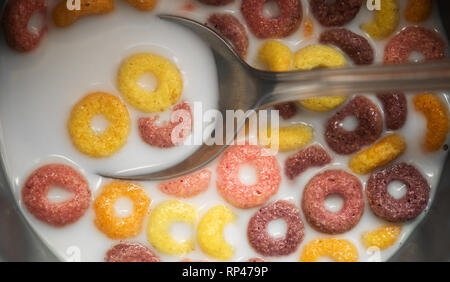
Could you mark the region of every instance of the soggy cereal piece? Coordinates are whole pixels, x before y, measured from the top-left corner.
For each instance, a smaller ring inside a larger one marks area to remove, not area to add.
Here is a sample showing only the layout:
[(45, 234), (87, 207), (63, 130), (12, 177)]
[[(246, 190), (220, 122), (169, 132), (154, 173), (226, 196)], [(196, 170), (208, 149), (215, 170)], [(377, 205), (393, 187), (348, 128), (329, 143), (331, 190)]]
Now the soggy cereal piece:
[(260, 140), (264, 145), (273, 149), (277, 149), (281, 152), (286, 152), (298, 149), (302, 147), (311, 142), (314, 138), (314, 129), (310, 126), (302, 124), (298, 124), (290, 126), (282, 127), (278, 128), (278, 141), (277, 138), (272, 136), (271, 129), (270, 127), (265, 130), (264, 129), (260, 130), (259, 135)]
[[(383, 219), (392, 222), (404, 222), (415, 218), (421, 214), (428, 204), (430, 197), (430, 187), (427, 181), (421, 173), (414, 166), (404, 163), (398, 163), (372, 174), (367, 182), (365, 191), (369, 205), (374, 214)], [(389, 194), (388, 185), (393, 181), (399, 181), (406, 185), (407, 190), (405, 195), (401, 199), (396, 199)]]
[(385, 165), (399, 157), (406, 149), (406, 143), (402, 135), (398, 134), (392, 134), (387, 136), (382, 139), (376, 144), (352, 157), (349, 162), (349, 166), (352, 171), (359, 174), (365, 174), (369, 173), (373, 171), (377, 168), (381, 167)]
[(312, 145), (287, 158), (285, 162), (285, 173), (287, 177), (291, 180), (298, 176), (309, 168), (312, 167), (320, 167), (325, 165), (331, 163), (332, 159), (330, 155), (319, 145)]
[(288, 46), (279, 41), (269, 40), (262, 45), (259, 50), (258, 55), (259, 60), (269, 66), (269, 70), (274, 71), (290, 71), (293, 57), (293, 55), (291, 51)]
[[(368, 98), (361, 96), (357, 96), (350, 101), (346, 106), (328, 120), (325, 133), (325, 140), (332, 150), (339, 154), (351, 154), (360, 150), (362, 146), (368, 145), (376, 141), (382, 133), (383, 127), (383, 121), (381, 113), (376, 105)], [(350, 116), (354, 116), (358, 122), (357, 127), (351, 131), (346, 130), (342, 125), (345, 119)]]
[(374, 18), (372, 22), (361, 25), (361, 29), (370, 35), (374, 40), (380, 40), (386, 38), (392, 34), (396, 30), (399, 23), (400, 16), (399, 13), (399, 8), (396, 0), (381, 0), (381, 10), (375, 10)]
[(431, 14), (432, 10), (433, 1), (431, 0), (408, 0), (407, 6), (405, 12), (405, 16), (406, 20), (407, 20), (414, 23), (419, 23), (424, 21), (428, 19)]
[[(118, 87), (125, 100), (135, 108), (143, 112), (162, 112), (177, 102), (181, 95), (183, 87), (182, 75), (176, 65), (164, 57), (155, 54), (147, 53), (138, 53), (126, 59), (119, 68), (117, 82), (118, 80)], [(149, 72), (156, 76), (158, 83), (157, 88), (153, 91), (147, 91), (139, 86), (137, 82), (140, 77)]]
[(148, 220), (147, 237), (150, 243), (160, 252), (171, 255), (177, 255), (189, 253), (190, 251), (194, 250), (195, 246), (193, 238), (189, 238), (183, 241), (176, 241), (171, 235), (171, 225), (178, 222), (189, 224), (193, 229), (197, 218), (197, 209), (190, 204), (176, 200), (170, 200), (161, 203), (154, 208), (151, 212)]
[[(43, 37), (47, 29), (45, 22), (45, 18), (47, 13), (47, 8), (45, 0), (9, 0), (5, 6), (2, 18), (2, 24), (4, 37), (7, 44), (16, 51), (23, 52), (29, 52), (37, 48)], [(39, 12), (43, 19), (43, 25), (37, 32), (30, 32), (28, 29), (28, 23), (33, 14)]]
[[(83, 216), (90, 205), (91, 199), (91, 192), (89, 188), (87, 180), (77, 171), (69, 166), (61, 164), (49, 164), (36, 169), (27, 179), (21, 191), (22, 201), (29, 212), (36, 218), (53, 226), (61, 227), (75, 222)], [(62, 202), (53, 202), (48, 199), (48, 193), (52, 187), (60, 187), (74, 195), (71, 198)]]
[(211, 176), (211, 171), (207, 169), (204, 169), (199, 171), (192, 174), (175, 179), (159, 183), (158, 187), (163, 193), (177, 197), (186, 198), (193, 197), (207, 190), (210, 184)]
[(285, 102), (287, 103), (282, 103), (274, 106), (274, 109), (279, 111), (279, 115), (285, 120), (289, 119), (296, 115), (297, 111), (297, 107), (295, 103), (296, 102)]
[(105, 256), (105, 262), (160, 262), (160, 259), (153, 251), (139, 243), (118, 243), (112, 247), (108, 250)]
[(174, 146), (181, 145), (191, 132), (192, 128), (192, 114), (191, 109), (188, 103), (184, 102), (173, 108), (170, 121), (159, 125), (157, 123), (159, 116), (140, 118), (138, 121), (138, 125), (139, 133), (143, 141), (152, 146), (163, 148), (169, 148)]
[(366, 38), (353, 32), (349, 30), (344, 28), (338, 29), (333, 29), (325, 31), (320, 35), (319, 42), (323, 44), (328, 44), (335, 45), (347, 54), (353, 61), (357, 65), (368, 65), (373, 63), (374, 59), (374, 50)]
[(228, 4), (234, 2), (234, 0), (197, 0), (200, 2), (207, 5), (218, 6), (223, 6)]
[(66, 5), (66, 1), (62, 1), (58, 3), (55, 7), (53, 11), (53, 18), (54, 24), (58, 27), (67, 27), (75, 23), (79, 19), (86, 16), (95, 15), (100, 15), (109, 13), (114, 10), (114, 4), (113, 0), (81, 0), (81, 6), (80, 10), (69, 10)]
[[(94, 222), (98, 229), (112, 239), (123, 239), (137, 236), (141, 232), (144, 219), (148, 212), (151, 201), (141, 185), (133, 183), (121, 181), (113, 181), (101, 188), (101, 192), (94, 201), (94, 207), (95, 217)], [(133, 211), (130, 215), (123, 217), (117, 215), (114, 205), (118, 199), (123, 197), (130, 199), (133, 203)]]
[(137, 9), (143, 11), (153, 11), (156, 6), (158, 2), (158, 0), (124, 0), (133, 6)]
[(401, 92), (397, 91), (391, 91), (393, 92), (379, 93), (378, 92), (377, 97), (382, 103), (385, 116), (386, 128), (389, 130), (397, 130), (403, 127), (406, 121), (408, 112), (407, 107), (407, 102), (405, 94)]
[[(236, 145), (229, 148), (224, 152), (220, 158), (217, 168), (217, 188), (220, 195), (229, 203), (236, 207), (245, 209), (255, 207), (263, 204), (278, 191), (281, 180), (280, 169), (276, 158), (270, 151), (262, 147), (253, 145)], [(256, 169), (257, 177), (257, 182), (252, 185), (246, 185), (241, 182), (239, 175), (239, 170), (243, 164), (248, 164), (252, 166)]]
[(203, 252), (212, 257), (223, 261), (230, 260), (234, 253), (233, 247), (228, 244), (225, 240), (223, 232), (226, 225), (234, 221), (235, 219), (235, 214), (230, 209), (222, 205), (214, 207), (207, 211), (200, 221), (197, 228), (197, 240), (199, 245)]
[[(301, 204), (304, 215), (309, 224), (317, 230), (324, 233), (331, 234), (339, 234), (347, 232), (357, 225), (364, 212), (364, 202), (362, 185), (358, 178), (342, 170), (327, 170), (316, 175), (308, 182), (303, 191)], [(332, 194), (337, 194), (342, 197), (344, 202), (341, 209), (336, 212), (329, 211), (324, 204), (326, 197)]]
[(249, 42), (246, 30), (245, 28), (236, 17), (231, 14), (225, 14), (215, 13), (208, 17), (207, 22), (213, 26), (219, 33), (230, 41), (238, 54), (245, 59), (247, 54)]
[(328, 27), (337, 26), (341, 26), (346, 24), (353, 20), (358, 13), (362, 5), (363, 0), (337, 0), (333, 1), (323, 0), (309, 0), (311, 11), (315, 18), (324, 26)]
[(364, 244), (367, 248), (374, 246), (380, 248), (378, 249), (383, 250), (393, 245), (397, 240), (403, 228), (399, 225), (387, 225), (382, 227), (375, 230), (366, 232), (362, 234), (362, 240)]
[(300, 0), (275, 0), (279, 7), (280, 15), (277, 17), (266, 17), (263, 12), (267, 0), (242, 0), (241, 9), (242, 14), (249, 28), (257, 38), (280, 38), (289, 36), (297, 30), (301, 23), (303, 15), (302, 5)]
[(421, 53), (426, 61), (437, 60), (444, 59), (446, 52), (446, 45), (443, 39), (437, 32), (421, 27), (413, 26), (409, 26), (390, 39), (385, 48), (384, 55), (384, 63), (389, 64), (407, 63), (411, 55), (411, 53), (415, 51)]
[[(288, 201), (281, 200), (262, 208), (253, 215), (248, 223), (247, 232), (248, 240), (253, 249), (265, 256), (279, 256), (288, 255), (296, 251), (304, 236), (304, 226), (300, 217), (300, 213), (297, 207)], [(267, 228), (270, 222), (278, 219), (282, 219), (286, 222), (287, 228), (285, 235), (281, 238), (274, 238), (268, 233)]]
[(442, 102), (437, 95), (430, 93), (425, 93), (414, 97), (413, 101), (415, 108), (425, 116), (427, 120), (427, 131), (425, 136), (425, 140), (423, 145), (427, 152), (433, 152), (439, 150), (444, 144), (446, 140), (449, 129), (449, 117), (448, 112), (447, 105)]
[[(294, 68), (300, 70), (309, 70), (320, 67), (341, 67), (347, 64), (345, 57), (337, 50), (328, 46), (320, 44), (313, 45), (310, 45), (299, 50), (294, 54)], [(299, 101), (302, 106), (310, 110), (322, 112), (324, 111), (328, 111), (342, 104), (348, 98), (345, 96), (332, 96), (328, 97), (311, 98), (302, 100)]]
[(305, 262), (314, 262), (318, 261), (322, 257), (328, 257), (337, 262), (356, 262), (358, 259), (358, 253), (356, 247), (349, 241), (344, 239), (328, 238), (318, 239), (309, 242), (303, 249), (300, 257), (300, 261)]
[[(96, 92), (87, 95), (78, 102), (73, 108), (71, 112), (67, 127), (74, 146), (81, 152), (95, 158), (102, 158), (111, 156), (125, 145), (130, 131), (130, 117), (127, 109), (120, 99), (113, 95), (102, 92)], [(108, 122), (108, 126), (101, 132), (94, 130), (91, 125), (92, 119), (97, 116), (103, 116)]]

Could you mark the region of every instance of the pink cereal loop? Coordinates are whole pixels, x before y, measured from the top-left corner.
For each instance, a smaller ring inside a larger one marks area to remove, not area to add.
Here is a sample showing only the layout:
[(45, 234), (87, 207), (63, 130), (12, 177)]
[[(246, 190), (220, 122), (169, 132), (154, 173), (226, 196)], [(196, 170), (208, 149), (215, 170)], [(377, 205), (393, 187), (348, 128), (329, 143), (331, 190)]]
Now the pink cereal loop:
[(159, 183), (158, 187), (163, 193), (177, 197), (186, 198), (193, 197), (207, 190), (210, 184), (211, 176), (211, 171), (207, 169), (204, 169), (199, 171), (192, 174), (175, 179)]

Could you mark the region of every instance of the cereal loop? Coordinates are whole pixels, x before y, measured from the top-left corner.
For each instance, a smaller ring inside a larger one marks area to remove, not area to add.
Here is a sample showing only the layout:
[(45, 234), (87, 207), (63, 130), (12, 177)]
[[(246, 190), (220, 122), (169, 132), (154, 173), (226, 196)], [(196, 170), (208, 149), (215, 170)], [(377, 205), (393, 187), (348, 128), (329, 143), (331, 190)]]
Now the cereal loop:
[(285, 175), (291, 180), (298, 176), (309, 168), (312, 167), (320, 167), (325, 165), (331, 163), (332, 159), (330, 155), (319, 145), (312, 145), (287, 158), (285, 162)]
[(370, 35), (373, 39), (380, 40), (386, 38), (392, 34), (396, 30), (399, 23), (400, 16), (399, 13), (399, 8), (396, 0), (381, 0), (381, 10), (375, 10), (375, 14), (374, 18), (372, 22), (361, 25), (361, 29)]
[(114, 4), (113, 0), (80, 0), (81, 8), (79, 9), (69, 10), (66, 5), (66, 1), (62, 1), (58, 3), (55, 7), (53, 11), (53, 20), (55, 25), (62, 28), (67, 27), (75, 23), (78, 19), (86, 16), (95, 15), (100, 15), (109, 13), (114, 10)]
[(389, 130), (397, 130), (403, 127), (406, 122), (408, 110), (407, 107), (407, 102), (405, 94), (401, 92), (395, 91), (380, 93), (377, 94), (377, 98), (382, 102), (385, 118), (386, 128)]
[(278, 139), (274, 136), (272, 136), (271, 128), (261, 129), (259, 133), (259, 139), (261, 143), (268, 147), (282, 152), (286, 152), (295, 150), (300, 148), (304, 146), (310, 142), (314, 139), (314, 131), (312, 127), (307, 125), (299, 124), (283, 127), (278, 128)]
[[(130, 117), (126, 106), (116, 96), (102, 92), (96, 92), (87, 95), (78, 102), (72, 109), (68, 123), (68, 131), (74, 145), (80, 152), (95, 158), (101, 158), (110, 156), (116, 152), (126, 144), (130, 129)], [(101, 132), (94, 131), (91, 126), (91, 122), (93, 118), (100, 115), (103, 116), (108, 122), (107, 128)]]
[(382, 139), (377, 143), (369, 148), (359, 153), (350, 159), (349, 164), (350, 169), (354, 172), (358, 174), (365, 174), (369, 173), (373, 171), (377, 168), (381, 167), (385, 165), (399, 157), (406, 149), (406, 143), (402, 135), (398, 134), (392, 134), (387, 136)]
[(423, 145), (426, 151), (430, 152), (434, 152), (438, 150), (442, 147), (446, 140), (449, 129), (449, 117), (448, 112), (447, 105), (442, 102), (437, 95), (430, 93), (425, 93), (414, 97), (413, 101), (415, 108), (425, 116), (427, 121), (427, 131), (425, 135), (425, 139)]
[(292, 59), (293, 59), (293, 55), (291, 51), (288, 46), (287, 46), (281, 42), (273, 40), (269, 40), (262, 45), (259, 50), (258, 55), (259, 60), (264, 63), (268, 65), (270, 71), (287, 71), (291, 69)]
[(172, 224), (179, 222), (188, 224), (193, 228), (197, 218), (197, 211), (195, 207), (187, 203), (176, 200), (170, 200), (161, 203), (152, 210), (149, 217), (147, 231), (147, 236), (150, 243), (160, 252), (171, 255), (178, 255), (185, 254), (193, 250), (195, 246), (193, 238), (189, 238), (182, 241), (175, 240), (171, 235), (171, 229)]
[(374, 246), (382, 250), (394, 245), (402, 231), (402, 227), (399, 225), (386, 225), (375, 230), (366, 232), (362, 234), (362, 240), (367, 249)]
[[(219, 161), (217, 168), (218, 179), (217, 180), (217, 189), (221, 196), (228, 202), (234, 206), (240, 208), (250, 208), (258, 206), (264, 203), (273, 195), (278, 191), (281, 180), (280, 169), (277, 160), (268, 150), (258, 146), (252, 145), (233, 146), (223, 153)], [(242, 183), (239, 177), (239, 170), (243, 164), (250, 164), (256, 169), (257, 175), (257, 182), (252, 185), (246, 185)]]
[(288, 102), (284, 103), (278, 104), (274, 106), (274, 109), (279, 111), (279, 115), (285, 120), (289, 119), (295, 116), (297, 112), (297, 107), (295, 102)]
[(353, 20), (359, 11), (362, 5), (363, 0), (337, 0), (333, 1), (323, 0), (309, 0), (310, 7), (312, 12), (314, 16), (322, 25), (327, 27), (336, 26), (341, 26)]
[[(13, 49), (20, 52), (29, 52), (37, 48), (43, 37), (47, 29), (45, 22), (45, 18), (47, 13), (47, 9), (45, 0), (9, 0), (5, 6), (2, 19), (2, 24), (5, 41)], [(30, 32), (28, 29), (28, 23), (31, 17), (36, 12), (40, 13), (43, 19), (43, 26), (36, 32)]]
[(212, 208), (201, 218), (197, 228), (197, 240), (203, 252), (216, 259), (223, 261), (229, 260), (233, 256), (234, 252), (233, 247), (228, 244), (225, 240), (223, 232), (226, 225), (234, 221), (236, 216), (234, 214), (228, 207), (220, 205)]
[(432, 10), (433, 1), (431, 0), (408, 0), (408, 1), (405, 12), (405, 16), (406, 20), (407, 20), (414, 23), (419, 23), (424, 21), (428, 19), (431, 14)]
[(200, 2), (207, 5), (218, 6), (223, 6), (228, 4), (234, 2), (234, 0), (197, 0)]
[(327, 238), (310, 241), (304, 248), (301, 254), (300, 261), (305, 262), (314, 262), (318, 261), (322, 257), (328, 257), (337, 262), (356, 262), (358, 258), (358, 253), (356, 248), (350, 241), (343, 239)]
[[(265, 256), (279, 256), (288, 255), (296, 251), (298, 246), (301, 242), (303, 240), (304, 230), (303, 222), (301, 220), (299, 211), (295, 205), (287, 201), (280, 200), (261, 209), (251, 217), (247, 229), (247, 234), (250, 245), (259, 253)], [(287, 225), (287, 230), (285, 236), (282, 238), (274, 238), (267, 232), (267, 228), (270, 222), (277, 219), (283, 219)]]
[(217, 13), (210, 16), (206, 21), (213, 26), (219, 33), (230, 41), (238, 54), (243, 58), (245, 58), (247, 54), (249, 42), (247, 34), (245, 28), (236, 17), (230, 14), (221, 14)]
[(156, 6), (158, 2), (158, 0), (124, 0), (133, 6), (137, 9), (143, 11), (153, 11)]
[(186, 198), (193, 197), (207, 190), (210, 184), (211, 177), (211, 173), (208, 169), (204, 169), (199, 171), (192, 174), (175, 179), (162, 182), (158, 185), (158, 189), (162, 191), (163, 193), (177, 197)]
[[(64, 226), (75, 222), (84, 215), (90, 204), (91, 198), (91, 193), (89, 189), (88, 183), (84, 177), (77, 171), (69, 166), (61, 164), (49, 164), (36, 169), (27, 179), (21, 191), (23, 203), (26, 207), (28, 211), (38, 219), (54, 226)], [(71, 198), (63, 202), (51, 202), (48, 198), (48, 193), (51, 187), (61, 187), (74, 195)]]
[[(118, 86), (121, 93), (127, 102), (137, 109), (144, 112), (161, 112), (167, 109), (175, 103), (181, 96), (183, 85), (181, 74), (177, 66), (167, 59), (155, 54), (145, 53), (140, 53), (132, 56), (125, 60), (120, 67), (118, 73)], [(143, 75), (150, 72), (157, 77), (159, 83), (155, 91), (147, 91), (138, 86), (137, 81)]]
[[(97, 197), (94, 202), (94, 207), (95, 217), (94, 222), (98, 229), (112, 239), (123, 239), (137, 236), (142, 229), (144, 219), (148, 212), (148, 209), (151, 201), (145, 192), (143, 187), (137, 184), (121, 181), (114, 181), (102, 187), (100, 194)], [(123, 217), (117, 215), (114, 205), (118, 199), (123, 197), (130, 199), (133, 203), (133, 211), (130, 215)]]
[(297, 30), (301, 23), (303, 14), (302, 5), (300, 0), (275, 0), (279, 7), (280, 13), (279, 17), (266, 17), (263, 12), (267, 0), (242, 0), (241, 11), (246, 22), (249, 28), (256, 37), (261, 38), (280, 38), (288, 36)]
[(153, 251), (139, 243), (119, 243), (110, 248), (107, 252), (105, 256), (105, 262), (160, 262), (160, 259)]
[[(317, 44), (313, 45), (310, 45), (299, 50), (294, 54), (294, 69), (303, 70), (309, 70), (320, 67), (341, 67), (347, 64), (345, 57), (340, 52), (333, 48), (322, 44)], [(306, 99), (299, 101), (302, 106), (310, 110), (322, 112), (331, 110), (331, 109), (335, 108), (345, 102), (347, 98), (346, 96), (331, 96), (329, 97), (322, 97)]]

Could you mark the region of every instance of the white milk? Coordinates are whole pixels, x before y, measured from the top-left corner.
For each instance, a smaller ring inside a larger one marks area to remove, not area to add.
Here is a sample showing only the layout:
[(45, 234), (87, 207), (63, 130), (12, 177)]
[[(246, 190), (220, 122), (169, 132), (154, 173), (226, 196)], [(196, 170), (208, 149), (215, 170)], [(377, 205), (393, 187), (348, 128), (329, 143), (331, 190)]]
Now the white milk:
[[(209, 14), (216, 12), (231, 12), (243, 22), (239, 7), (240, 1), (222, 8), (202, 6), (194, 12), (179, 11), (181, 6), (190, 1), (160, 1), (157, 11), (152, 13), (141, 13), (122, 1), (115, 1), (116, 11), (108, 15), (84, 18), (68, 28), (58, 29), (52, 26), (37, 50), (28, 54), (18, 54), (12, 51), (2, 42), (0, 46), (0, 121), (4, 156), (13, 191), (26, 218), (39, 235), (62, 260), (102, 261), (106, 250), (119, 241), (110, 240), (93, 225), (94, 212), (91, 207), (79, 221), (63, 228), (55, 228), (36, 220), (26, 210), (21, 202), (20, 190), (26, 178), (32, 170), (46, 163), (61, 162), (75, 166), (88, 180), (94, 197), (108, 180), (97, 176), (95, 172), (122, 172), (132, 169), (157, 170), (179, 162), (195, 150), (195, 145), (163, 150), (151, 147), (142, 142), (138, 134), (137, 119), (148, 114), (143, 114), (127, 105), (132, 119), (132, 128), (127, 144), (114, 156), (104, 159), (92, 159), (80, 153), (73, 147), (66, 130), (67, 119), (73, 105), (86, 94), (93, 91), (105, 91), (121, 97), (116, 84), (117, 70), (122, 60), (137, 52), (153, 52), (164, 56), (175, 62), (182, 72), (184, 85), (182, 99), (191, 102), (202, 101), (204, 110), (217, 107), (217, 85), (215, 67), (211, 52), (194, 35), (180, 27), (154, 18), (156, 12), (179, 13), (204, 22)], [(206, 192), (196, 197), (183, 200), (198, 207), (198, 218), (215, 205), (226, 204), (237, 214), (237, 220), (225, 227), (225, 239), (236, 249), (232, 261), (243, 261), (253, 257), (261, 257), (248, 244), (246, 232), (248, 220), (259, 208), (243, 210), (230, 206), (218, 194), (215, 185), (217, 160), (207, 167), (213, 172), (211, 184)], [(417, 140), (422, 140), (426, 125), (424, 118), (416, 112), (408, 95), (409, 114), (405, 127), (399, 131), (407, 137), (408, 148), (405, 154), (396, 161), (412, 162), (424, 175), (430, 183), (433, 198), (446, 153), (423, 154)], [(292, 181), (283, 176), (280, 190), (270, 200), (289, 200), (299, 208), (303, 188), (311, 177), (321, 171), (332, 168), (349, 171), (347, 164), (350, 157), (333, 155), (335, 161), (327, 167), (310, 169)], [(335, 237), (348, 239), (356, 245), (361, 261), (378, 259), (364, 248), (360, 238), (362, 233), (387, 223), (374, 216), (366, 203), (364, 214), (359, 224), (349, 232)], [(300, 114), (282, 124), (305, 123), (313, 126), (315, 130), (315, 142), (327, 146), (323, 137), (325, 121), (336, 111), (324, 114), (316, 113), (302, 109)], [(313, 37), (305, 40), (302, 35), (303, 24), (296, 33), (283, 40), (293, 51), (310, 44), (315, 44), (322, 30), (315, 21)], [(332, 237), (313, 230), (301, 215), (305, 225), (305, 237), (298, 250), (289, 256), (264, 258), (271, 261), (297, 261), (302, 248), (310, 241), (317, 238)], [(424, 213), (419, 218), (404, 224), (401, 236), (395, 245), (382, 252), (380, 259), (385, 260), (394, 253), (423, 217)], [(151, 208), (163, 201), (172, 198), (158, 191), (156, 182), (141, 182), (152, 201)], [(214, 260), (197, 248), (191, 253), (180, 256), (171, 256), (159, 254), (164, 261), (177, 261), (183, 258)], [(256, 59), (257, 50), (263, 41), (250, 35), (248, 62), (255, 66), (260, 66)], [(173, 237), (181, 240), (195, 235), (195, 230), (180, 223), (172, 228)], [(370, 19), (370, 14), (363, 5), (362, 11), (348, 28), (360, 34), (359, 24)], [(122, 200), (114, 207), (121, 216), (128, 214), (132, 208), (127, 200)], [(276, 222), (269, 227), (269, 232), (275, 236), (281, 236), (287, 227), (281, 222)], [(146, 238), (147, 218), (141, 234), (125, 241), (135, 241), (150, 246)], [(376, 43), (366, 36), (376, 48), (376, 62), (381, 62), (385, 40)], [(435, 10), (433, 18), (421, 25), (441, 31)], [(68, 196), (56, 189), (50, 193), (51, 199), (58, 201)], [(254, 181), (254, 171), (248, 168), (242, 172), (248, 182)], [(295, 152), (277, 154), (282, 169), (286, 158)], [(304, 17), (312, 18), (307, 3), (303, 1)], [(99, 131), (103, 125), (101, 120), (94, 122)], [(365, 186), (368, 176), (359, 177)], [(379, 101), (371, 94), (371, 99), (380, 106)]]

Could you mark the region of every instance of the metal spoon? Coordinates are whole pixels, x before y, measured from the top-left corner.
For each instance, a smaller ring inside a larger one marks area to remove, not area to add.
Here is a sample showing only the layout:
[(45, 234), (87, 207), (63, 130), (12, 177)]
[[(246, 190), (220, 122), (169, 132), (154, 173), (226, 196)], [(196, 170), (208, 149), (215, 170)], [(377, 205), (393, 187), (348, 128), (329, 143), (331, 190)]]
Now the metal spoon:
[[(378, 92), (395, 90), (408, 91), (418, 91), (425, 90), (429, 91), (450, 89), (450, 60), (427, 63), (381, 66), (374, 65), (332, 69), (321, 69), (309, 71), (275, 72), (264, 71), (253, 68), (238, 56), (229, 42), (212, 29), (203, 24), (187, 18), (171, 15), (159, 15), (162, 19), (182, 25), (197, 34), (212, 50), (216, 64), (219, 87), (219, 101), (218, 110), (225, 116), (225, 110), (241, 110), (245, 112), (252, 109), (259, 109), (283, 102), (320, 96), (341, 95)], [(223, 145), (208, 145), (204, 144), (193, 154), (178, 164), (161, 171), (144, 174), (132, 175), (108, 174), (98, 173), (102, 176), (112, 178), (128, 180), (161, 180), (185, 175), (201, 168), (216, 158), (233, 140), (236, 135), (245, 123), (242, 119), (237, 125), (234, 133), (227, 140), (223, 140)], [(223, 136), (230, 136), (224, 132)], [(225, 132), (226, 125), (223, 126)]]

